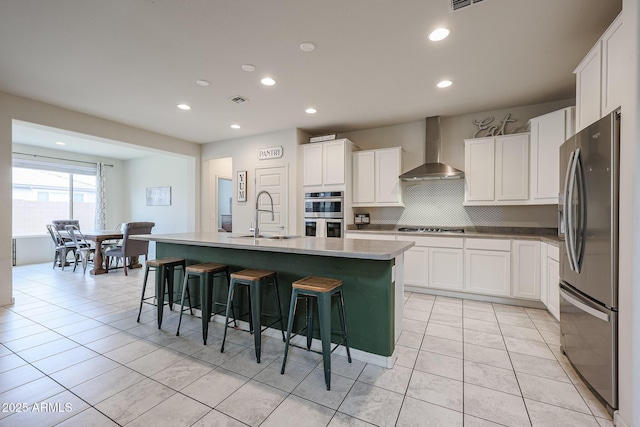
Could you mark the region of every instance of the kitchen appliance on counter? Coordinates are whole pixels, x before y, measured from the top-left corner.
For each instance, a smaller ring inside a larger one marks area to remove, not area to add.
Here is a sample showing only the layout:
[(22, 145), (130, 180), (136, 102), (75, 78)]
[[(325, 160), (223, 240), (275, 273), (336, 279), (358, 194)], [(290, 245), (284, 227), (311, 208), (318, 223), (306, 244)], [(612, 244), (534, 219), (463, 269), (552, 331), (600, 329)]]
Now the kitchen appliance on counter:
[(560, 247), (560, 313), (562, 350), (578, 373), (612, 414), (618, 405), (618, 214), (620, 112), (615, 111), (567, 140), (560, 148), (560, 175), (562, 191), (559, 200), (559, 238), (565, 242)]
[(431, 227), (402, 227), (397, 230), (400, 232), (426, 233), (464, 233), (464, 228), (453, 228)]
[(326, 237), (333, 237), (342, 238), (344, 235), (344, 192), (340, 191), (334, 191), (330, 192), (319, 192), (305, 193), (304, 202), (305, 228), (305, 236)]

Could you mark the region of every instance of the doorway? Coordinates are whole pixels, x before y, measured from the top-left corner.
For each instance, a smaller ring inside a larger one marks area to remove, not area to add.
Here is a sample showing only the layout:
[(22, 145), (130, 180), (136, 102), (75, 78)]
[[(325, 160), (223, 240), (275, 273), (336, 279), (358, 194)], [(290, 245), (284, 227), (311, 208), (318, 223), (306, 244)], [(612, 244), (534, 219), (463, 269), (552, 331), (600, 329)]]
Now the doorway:
[(227, 232), (232, 232), (232, 179), (218, 176), (216, 180), (217, 189), (218, 223), (218, 229), (221, 229)]

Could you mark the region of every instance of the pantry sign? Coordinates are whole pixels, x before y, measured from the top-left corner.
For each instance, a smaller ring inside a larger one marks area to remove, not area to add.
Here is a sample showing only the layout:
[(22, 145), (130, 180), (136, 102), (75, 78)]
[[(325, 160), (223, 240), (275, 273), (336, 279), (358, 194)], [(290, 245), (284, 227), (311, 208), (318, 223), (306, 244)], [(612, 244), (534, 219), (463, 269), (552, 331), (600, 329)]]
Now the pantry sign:
[(261, 160), (280, 158), (283, 156), (283, 148), (281, 145), (280, 147), (276, 147), (261, 149), (258, 150), (258, 159)]

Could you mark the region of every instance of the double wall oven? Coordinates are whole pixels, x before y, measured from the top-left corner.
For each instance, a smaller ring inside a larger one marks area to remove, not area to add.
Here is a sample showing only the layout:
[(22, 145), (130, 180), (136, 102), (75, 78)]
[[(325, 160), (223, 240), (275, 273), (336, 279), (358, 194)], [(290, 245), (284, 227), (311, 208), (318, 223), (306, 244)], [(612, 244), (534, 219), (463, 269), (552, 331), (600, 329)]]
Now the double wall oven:
[(329, 192), (317, 192), (305, 193), (304, 202), (305, 230), (305, 236), (326, 237), (334, 237), (339, 238), (343, 237), (344, 231), (344, 192), (340, 191), (331, 191)]

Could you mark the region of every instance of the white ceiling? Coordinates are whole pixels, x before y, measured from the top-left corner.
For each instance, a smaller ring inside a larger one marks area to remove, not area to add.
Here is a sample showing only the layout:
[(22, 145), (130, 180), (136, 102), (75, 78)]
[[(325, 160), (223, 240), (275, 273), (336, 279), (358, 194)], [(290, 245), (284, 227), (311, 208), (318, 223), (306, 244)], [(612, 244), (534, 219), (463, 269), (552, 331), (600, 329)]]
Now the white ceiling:
[[(190, 141), (205, 143), (296, 127), (315, 133), (349, 131), (416, 120), (431, 115), (455, 115), (564, 99), (575, 96), (574, 68), (618, 13), (622, 0), (487, 0), (451, 14), (448, 0), (332, 0), (312, 1), (290, 0), (265, 1), (235, 0), (146, 0), (124, 1), (86, 0), (1, 0), (0, 5), (0, 90)], [(440, 43), (429, 42), (426, 35), (439, 24), (451, 28), (451, 36)], [(302, 52), (298, 44), (310, 41), (318, 46), (313, 53)], [(449, 89), (436, 89), (435, 84), (445, 77), (455, 82)], [(268, 75), (276, 79), (277, 85), (265, 88), (258, 80)], [(251, 100), (239, 106), (227, 99), (238, 94)], [(241, 70), (243, 63), (257, 66), (253, 74)], [(176, 109), (178, 102), (192, 105), (191, 112)], [(196, 85), (197, 78), (211, 81), (209, 88)], [(319, 113), (308, 116), (303, 110), (312, 105)], [(243, 125), (240, 130), (229, 129), (232, 123)]]

